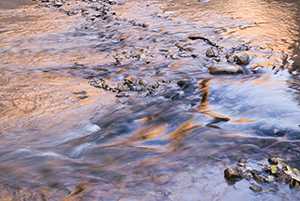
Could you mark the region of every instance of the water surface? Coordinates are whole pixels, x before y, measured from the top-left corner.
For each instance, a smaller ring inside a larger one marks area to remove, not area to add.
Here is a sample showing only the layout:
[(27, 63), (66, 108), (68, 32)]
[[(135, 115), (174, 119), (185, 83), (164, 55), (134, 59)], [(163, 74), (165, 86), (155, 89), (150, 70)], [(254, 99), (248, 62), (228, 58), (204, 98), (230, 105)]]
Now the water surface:
[[(300, 200), (299, 190), (290, 188), (283, 184), (277, 184), (277, 191), (258, 194), (251, 191), (247, 180), (231, 185), (224, 180), (223, 170), (241, 157), (254, 161), (262, 161), (271, 155), (279, 155), (294, 166), (300, 168), (299, 158), (300, 150), (300, 100), (299, 49), (300, 2), (296, 1), (228, 0), (194, 1), (190, 0), (160, 1), (139, 1), (131, 0), (115, 7), (115, 12), (121, 18), (148, 24), (148, 29), (134, 27), (125, 21), (106, 25), (94, 25), (94, 30), (82, 29), (86, 22), (79, 16), (68, 16), (56, 10), (29, 5), (18, 7), (0, 3), (13, 9), (0, 9), (0, 122), (0, 184), (4, 186), (0, 191), (0, 198), (12, 197), (28, 200), (131, 200), (182, 200), (186, 201), (209, 200)], [(212, 62), (204, 56), (209, 45), (201, 41), (187, 41), (187, 35), (199, 33), (227, 49), (244, 45), (250, 46), (251, 63), (246, 68), (258, 68), (257, 73), (231, 76), (211, 76), (205, 70)], [(87, 82), (92, 78), (105, 78), (113, 80), (119, 80), (129, 75), (151, 80), (166, 78), (170, 80), (189, 80), (190, 86), (183, 89), (178, 88), (167, 90), (159, 96), (119, 99), (113, 94), (92, 87)], [(179, 54), (175, 44), (183, 44), (193, 49), (196, 58)], [(131, 59), (128, 55), (142, 50), (149, 62)], [(125, 51), (121, 64), (116, 64), (114, 58)], [(173, 89), (179, 93), (175, 98), (169, 99)], [(172, 56), (168, 57), (162, 55), (166, 48)], [(286, 64), (282, 66), (283, 59), (288, 55)]]

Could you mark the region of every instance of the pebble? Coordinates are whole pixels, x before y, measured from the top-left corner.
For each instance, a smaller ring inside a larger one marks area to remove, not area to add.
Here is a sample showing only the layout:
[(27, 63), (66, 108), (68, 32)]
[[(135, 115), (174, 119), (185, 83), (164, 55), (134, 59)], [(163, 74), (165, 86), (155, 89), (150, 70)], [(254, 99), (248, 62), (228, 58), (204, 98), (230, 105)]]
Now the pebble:
[(227, 180), (232, 180), (241, 179), (242, 177), (240, 173), (237, 168), (227, 168), (226, 170), (225, 168), (224, 175)]
[(209, 48), (206, 52), (206, 56), (210, 58), (214, 57), (218, 57), (219, 55), (219, 53), (217, 49), (215, 48)]
[(241, 53), (235, 54), (234, 56), (234, 60), (236, 64), (241, 65), (248, 65), (250, 62), (250, 58), (248, 54), (243, 52)]

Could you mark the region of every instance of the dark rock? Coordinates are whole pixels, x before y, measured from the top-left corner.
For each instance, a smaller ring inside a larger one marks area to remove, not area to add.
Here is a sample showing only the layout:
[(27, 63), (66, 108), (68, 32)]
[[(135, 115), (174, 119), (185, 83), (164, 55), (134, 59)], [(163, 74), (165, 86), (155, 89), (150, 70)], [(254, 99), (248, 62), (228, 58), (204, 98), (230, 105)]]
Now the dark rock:
[(179, 80), (177, 83), (177, 84), (180, 88), (185, 89), (189, 87), (191, 83), (187, 80)]
[(224, 175), (226, 179), (231, 181), (234, 180), (242, 179), (242, 176), (237, 168), (227, 168), (226, 170), (225, 168)]
[(129, 94), (124, 92), (116, 94), (116, 97), (122, 98), (123, 97), (129, 97)]
[(78, 98), (81, 100), (86, 99), (90, 96), (84, 95), (80, 95), (82, 96), (78, 96)]
[(272, 157), (268, 159), (268, 162), (272, 165), (278, 165), (279, 163), (279, 158), (275, 157)]
[(193, 35), (188, 36), (188, 39), (193, 40), (201, 40), (207, 43), (207, 44), (217, 48), (219, 48), (219, 46), (214, 42), (207, 38), (200, 35), (195, 34), (191, 34)]
[(219, 53), (217, 49), (215, 48), (209, 48), (206, 52), (206, 56), (210, 58), (214, 57), (218, 57), (219, 55)]
[(60, 0), (55, 0), (53, 4), (55, 7), (59, 7), (63, 6), (63, 2)]
[[(250, 167), (245, 160), (239, 160), (237, 166), (231, 168), (227, 168), (224, 172), (225, 177), (228, 181), (233, 183), (240, 179), (244, 179), (248, 180), (251, 184), (250, 189), (256, 192), (261, 192), (263, 187), (256, 184), (267, 184), (265, 183), (273, 184), (274, 182), (278, 182), (288, 184), (291, 188), (300, 187), (300, 172), (297, 168), (293, 168), (288, 165), (281, 159), (276, 157), (273, 157), (269, 159), (267, 164), (259, 163), (253, 164)], [(244, 165), (239, 165), (242, 163)]]
[(253, 184), (248, 188), (251, 190), (255, 192), (262, 192), (263, 190), (263, 188), (262, 187), (255, 184)]
[(253, 179), (258, 183), (262, 183), (266, 182), (266, 180), (264, 176), (262, 176), (260, 171), (255, 170), (251, 170), (250, 172), (252, 176)]

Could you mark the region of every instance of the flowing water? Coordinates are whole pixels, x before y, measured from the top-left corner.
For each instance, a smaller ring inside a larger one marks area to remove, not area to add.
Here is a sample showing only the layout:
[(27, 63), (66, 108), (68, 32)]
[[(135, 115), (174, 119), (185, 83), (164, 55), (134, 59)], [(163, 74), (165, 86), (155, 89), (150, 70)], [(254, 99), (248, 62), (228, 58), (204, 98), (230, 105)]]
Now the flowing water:
[[(28, 1), (1, 0), (0, 6), (0, 200), (129, 200), (170, 200), (174, 201), (241, 200), (300, 200), (299, 190), (291, 188), (284, 184), (277, 184), (275, 190), (261, 193), (251, 192), (248, 181), (241, 181), (233, 185), (226, 182), (223, 175), (224, 169), (240, 158), (246, 158), (251, 161), (262, 161), (271, 155), (281, 156), (293, 166), (300, 168), (299, 158), (300, 154), (300, 2), (296, 0), (168, 0), (127, 0), (113, 8), (120, 21), (90, 25), (79, 15), (69, 16), (57, 9), (42, 7)], [(88, 81), (93, 78), (105, 78), (117, 81), (129, 75), (145, 79), (188, 80), (189, 85), (183, 89), (173, 88), (165, 90), (162, 95), (147, 97), (135, 96), (128, 98), (118, 98), (112, 93), (92, 87)], [(205, 68), (213, 62), (204, 56), (208, 46), (207, 41), (190, 41), (186, 39), (189, 35), (200, 33), (226, 50), (247, 46), (251, 61), (247, 68), (256, 70), (242, 75), (211, 76)], [(132, 26), (131, 20), (147, 24), (148, 27)], [(120, 63), (114, 60), (122, 54)], [(187, 51), (177, 52), (180, 46)], [(143, 55), (136, 60), (136, 52)], [(188, 47), (196, 56), (189, 55)]]

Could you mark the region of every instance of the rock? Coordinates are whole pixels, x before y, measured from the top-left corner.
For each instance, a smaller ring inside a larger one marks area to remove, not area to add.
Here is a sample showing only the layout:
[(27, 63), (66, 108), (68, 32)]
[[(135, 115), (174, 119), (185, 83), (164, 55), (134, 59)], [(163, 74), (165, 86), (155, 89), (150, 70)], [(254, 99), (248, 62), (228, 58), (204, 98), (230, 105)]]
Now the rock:
[(207, 44), (217, 48), (219, 48), (219, 47), (216, 43), (205, 37), (197, 34), (191, 34), (193, 35), (189, 35), (188, 38), (188, 39), (193, 40), (201, 40), (207, 43)]
[(60, 0), (55, 0), (53, 4), (55, 7), (59, 7), (63, 6), (63, 2)]
[(217, 49), (215, 48), (209, 48), (206, 52), (206, 56), (210, 58), (214, 57), (218, 57), (219, 55), (219, 53)]
[(226, 54), (226, 58), (228, 63), (233, 63), (231, 64), (235, 63), (235, 59), (234, 55), (228, 54)]
[(250, 62), (250, 58), (248, 54), (243, 52), (241, 53), (235, 54), (234, 57), (234, 62), (239, 65), (248, 65)]
[(276, 175), (278, 173), (278, 169), (277, 165), (271, 165), (270, 167), (270, 171), (272, 175)]
[[(115, 93), (119, 93), (115, 96), (120, 97), (128, 97), (129, 95), (136, 94), (146, 94), (146, 96), (154, 94), (160, 91), (161, 88), (164, 88), (171, 84), (171, 81), (165, 80), (158, 80), (151, 82), (146, 82), (145, 80), (139, 79), (132, 77), (128, 77), (118, 81), (103, 79), (93, 79), (88, 82), (91, 86)], [(183, 81), (179, 81), (178, 86), (180, 86), (182, 90), (184, 90), (190, 86), (190, 82), (187, 80), (181, 80)], [(130, 93), (133, 92), (135, 93)]]
[(120, 98), (125, 97), (129, 97), (129, 94), (124, 92), (123, 92), (116, 94), (116, 97)]
[[(236, 166), (231, 168), (227, 168), (224, 172), (225, 177), (227, 180), (235, 182), (237, 178), (238, 179), (245, 179), (249, 181), (251, 185), (249, 188), (256, 192), (262, 192), (262, 187), (256, 184), (261, 184), (278, 182), (288, 184), (291, 188), (300, 187), (300, 170), (291, 167), (281, 159), (276, 157), (272, 157), (268, 159), (268, 164), (254, 164), (250, 167), (245, 160), (239, 160)], [(253, 165), (256, 166), (254, 170)]]
[(291, 179), (291, 182), (290, 180), (289, 184), (291, 188), (297, 188), (295, 187), (299, 188), (300, 186), (300, 182), (299, 181), (295, 179)]
[(235, 180), (242, 179), (242, 176), (237, 168), (229, 168), (225, 169), (224, 173), (224, 177), (228, 180), (230, 181)]
[(239, 160), (237, 165), (240, 167), (246, 167), (247, 160), (245, 159), (241, 159)]
[(268, 162), (272, 165), (278, 165), (280, 160), (280, 159), (276, 157), (272, 157), (268, 159)]
[(236, 65), (224, 64), (222, 65), (216, 64), (214, 65), (209, 67), (208, 70), (210, 74), (236, 74), (243, 73), (243, 69), (240, 66)]
[(184, 89), (188, 88), (191, 84), (189, 80), (179, 80), (177, 83), (177, 84), (180, 88)]
[(258, 183), (263, 183), (267, 181), (267, 179), (263, 176), (262, 176), (260, 171), (255, 170), (251, 170), (251, 174), (253, 179)]
[(204, 37), (196, 34), (195, 34), (188, 36), (188, 39), (193, 40), (199, 40), (202, 39), (200, 40), (206, 39)]

